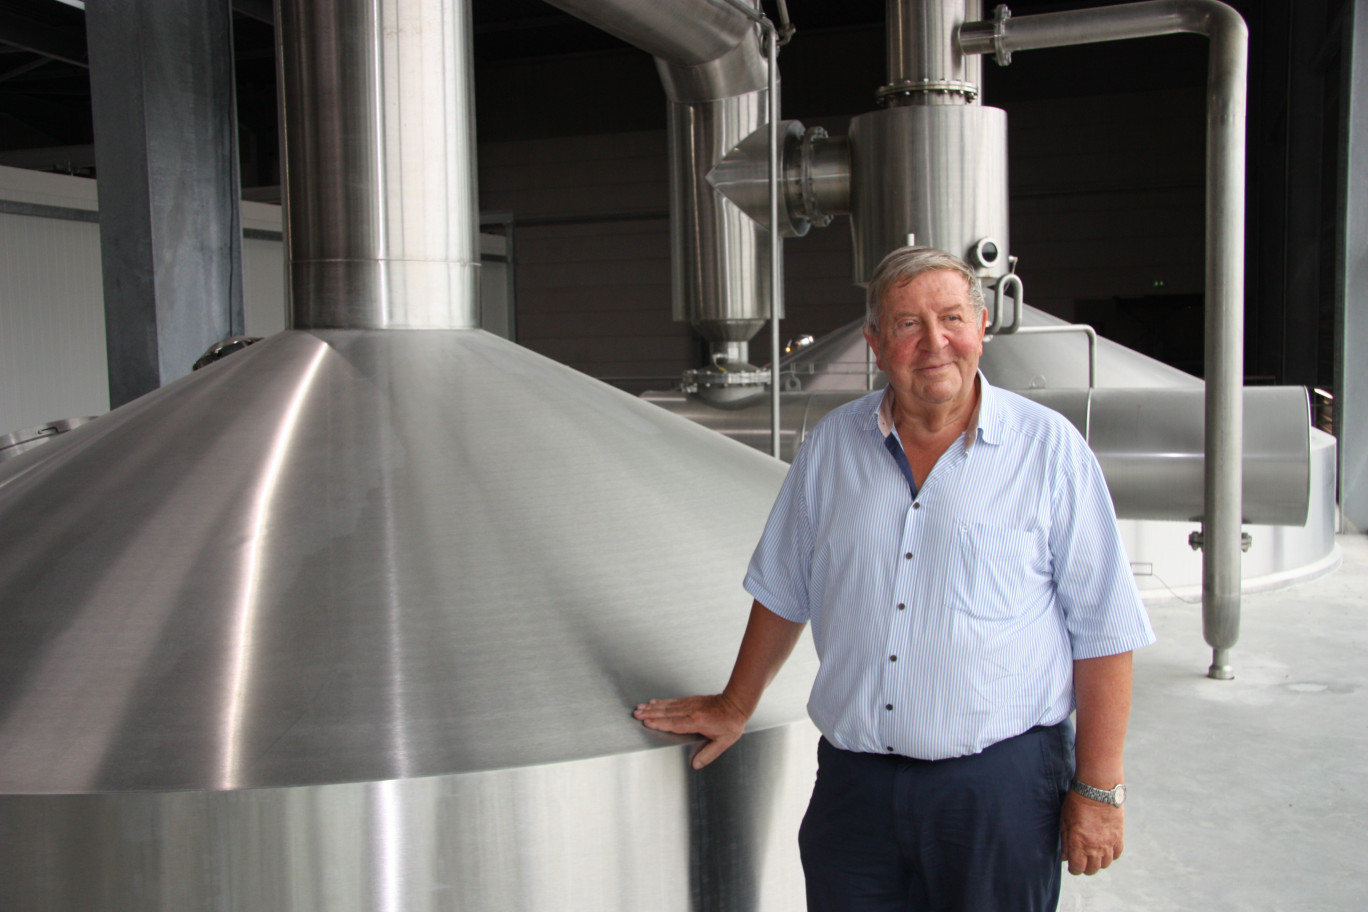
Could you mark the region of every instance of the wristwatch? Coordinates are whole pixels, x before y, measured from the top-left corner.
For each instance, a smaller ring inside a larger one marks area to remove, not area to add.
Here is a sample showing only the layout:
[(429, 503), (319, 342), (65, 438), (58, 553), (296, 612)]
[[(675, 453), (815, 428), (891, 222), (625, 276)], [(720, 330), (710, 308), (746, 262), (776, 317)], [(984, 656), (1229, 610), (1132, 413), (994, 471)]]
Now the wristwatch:
[(1100, 789), (1086, 784), (1077, 779), (1073, 779), (1070, 784), (1071, 790), (1087, 798), (1119, 808), (1124, 804), (1126, 793), (1126, 786), (1122, 783), (1109, 790)]

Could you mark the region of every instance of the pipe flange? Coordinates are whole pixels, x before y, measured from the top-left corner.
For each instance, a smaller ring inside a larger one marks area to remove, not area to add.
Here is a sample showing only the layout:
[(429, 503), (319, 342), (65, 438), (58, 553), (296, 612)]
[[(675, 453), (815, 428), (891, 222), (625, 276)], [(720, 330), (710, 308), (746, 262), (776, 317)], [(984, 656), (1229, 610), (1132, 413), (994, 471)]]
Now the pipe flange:
[(994, 11), (993, 51), (995, 63), (1000, 66), (1010, 66), (1012, 55), (1011, 51), (1006, 45), (1006, 38), (1007, 22), (1012, 15), (1006, 4), (999, 4)]
[(890, 98), (900, 95), (911, 95), (917, 93), (939, 93), (963, 95), (969, 101), (976, 99), (980, 89), (975, 83), (958, 80), (944, 80), (922, 79), (920, 80), (905, 80), (884, 86), (877, 90), (876, 95), (881, 102), (887, 104)]
[(800, 155), (800, 190), (803, 215), (814, 225), (819, 228), (828, 226), (834, 216), (823, 211), (817, 201), (814, 178), (812, 173), (813, 147), (816, 142), (828, 140), (830, 134), (821, 126), (815, 126), (803, 132)]

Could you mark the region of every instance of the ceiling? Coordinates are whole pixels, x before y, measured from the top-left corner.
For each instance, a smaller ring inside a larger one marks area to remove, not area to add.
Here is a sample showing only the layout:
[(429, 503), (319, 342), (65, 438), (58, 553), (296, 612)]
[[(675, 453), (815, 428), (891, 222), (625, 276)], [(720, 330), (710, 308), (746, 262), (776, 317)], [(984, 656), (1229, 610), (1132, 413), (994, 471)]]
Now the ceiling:
[[(93, 133), (83, 0), (0, 0), (0, 165), (87, 175), (94, 174)], [(516, 65), (517, 61), (629, 50), (621, 41), (539, 0), (472, 0), (476, 67)], [(233, 0), (233, 38), (240, 127), (247, 148), (254, 142), (275, 142), (275, 71), (271, 0)], [(799, 28), (820, 29), (881, 26), (885, 0), (848, 0), (839, 4), (816, 0), (788, 0)], [(249, 149), (244, 147), (243, 187), (274, 183), (273, 155), (262, 168), (253, 167)]]
[[(611, 55), (619, 68), (610, 77), (628, 89), (622, 100), (598, 101), (599, 113), (632, 105), (659, 88), (653, 76), (643, 80), (650, 87), (632, 86), (636, 73), (647, 73), (651, 62), (639, 51), (540, 0), (471, 0), (482, 139), (562, 134), (572, 129), (588, 132), (663, 127), (663, 105), (648, 105), (646, 114), (608, 118), (597, 125), (567, 107), (595, 103), (558, 85), (557, 66), (579, 67), (581, 73), (594, 68), (582, 58)], [(0, 0), (0, 165), (93, 176), (95, 162), (83, 0)], [(812, 106), (829, 110), (795, 110), (798, 115), (858, 113), (873, 106), (872, 92), (883, 73), (882, 33), (886, 0), (786, 0), (797, 34), (784, 59), (786, 115), (810, 96)], [(266, 199), (277, 178), (276, 80), (271, 0), (224, 0), (232, 4), (235, 73), (243, 189), (264, 188)], [(1117, 0), (1060, 2), (1017, 0), (1011, 6), (1016, 13), (1105, 5)], [(822, 51), (822, 39), (843, 41), (846, 49), (857, 31), (866, 53), (844, 58), (838, 67)], [(530, 96), (541, 104), (537, 121), (499, 110), (527, 103)], [(1019, 92), (1032, 85), (1028, 69), (1014, 64), (1010, 91)], [(861, 86), (858, 100), (837, 100), (833, 86), (842, 82)], [(986, 87), (991, 88), (995, 67), (985, 67)], [(1200, 57), (1197, 70), (1180, 78), (1201, 80)], [(1125, 72), (1125, 68), (1100, 66), (1093, 71)], [(765, 0), (766, 11), (777, 16), (774, 0)], [(847, 71), (859, 68), (858, 80)]]

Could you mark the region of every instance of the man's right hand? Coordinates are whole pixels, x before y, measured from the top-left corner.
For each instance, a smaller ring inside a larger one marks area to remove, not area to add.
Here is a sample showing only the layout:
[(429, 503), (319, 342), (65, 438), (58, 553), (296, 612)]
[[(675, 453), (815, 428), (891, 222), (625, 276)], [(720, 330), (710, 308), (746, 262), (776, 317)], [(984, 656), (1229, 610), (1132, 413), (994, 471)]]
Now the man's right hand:
[(740, 738), (749, 715), (725, 694), (721, 694), (669, 699), (653, 699), (636, 707), (632, 715), (650, 729), (679, 734), (700, 734), (708, 740), (695, 749), (691, 759), (693, 769), (698, 770), (708, 765)]

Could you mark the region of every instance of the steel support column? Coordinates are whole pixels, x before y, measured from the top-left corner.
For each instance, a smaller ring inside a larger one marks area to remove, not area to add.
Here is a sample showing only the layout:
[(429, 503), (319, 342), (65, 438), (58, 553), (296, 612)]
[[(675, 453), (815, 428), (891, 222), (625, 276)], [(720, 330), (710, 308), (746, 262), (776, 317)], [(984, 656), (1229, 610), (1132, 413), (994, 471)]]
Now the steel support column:
[(86, 16), (101, 219), (101, 240), (111, 409), (190, 372), (194, 360), (213, 342), (243, 331), (240, 199), (233, 88), (231, 9), (229, 0), (103, 0), (88, 7)]
[(1359, 533), (1368, 530), (1368, 358), (1368, 298), (1363, 294), (1368, 285), (1368, 10), (1363, 3), (1347, 5), (1343, 54), (1341, 180), (1343, 257), (1337, 294), (1340, 326), (1335, 407), (1339, 454), (1340, 499), (1345, 528)]

